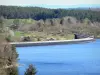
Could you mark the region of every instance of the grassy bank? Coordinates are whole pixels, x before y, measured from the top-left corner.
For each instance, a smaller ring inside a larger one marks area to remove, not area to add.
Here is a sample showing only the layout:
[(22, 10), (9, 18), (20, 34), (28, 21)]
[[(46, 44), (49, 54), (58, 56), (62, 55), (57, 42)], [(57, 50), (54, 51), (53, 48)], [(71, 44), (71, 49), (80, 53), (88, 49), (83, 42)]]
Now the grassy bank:
[(65, 40), (74, 39), (74, 35), (72, 34), (68, 34), (63, 36), (59, 35), (47, 34), (46, 34), (42, 32), (29, 32), (25, 33), (20, 31), (15, 31), (15, 36), (13, 38), (17, 40), (15, 41), (20, 41), (22, 39), (20, 39), (23, 35), (25, 37), (29, 36), (30, 37), (32, 41), (46, 41), (48, 39), (52, 38), (56, 40)]
[(74, 35), (75, 33), (80, 34), (93, 35), (97, 38), (100, 38), (100, 23), (98, 22), (92, 22), (88, 19), (87, 18), (82, 20), (83, 21), (77, 20), (77, 19), (73, 17), (68, 17), (68, 16), (66, 17), (60, 18), (48, 19), (44, 20), (40, 20), (36, 21), (38, 20), (28, 19), (5, 19), (4, 21), (4, 25), (14, 32), (15, 35), (11, 38), (15, 41), (20, 41), (22, 36), (25, 37), (29, 36), (31, 39), (31, 41), (43, 41), (47, 40), (51, 38), (58, 40), (64, 40), (73, 39), (74, 37)]

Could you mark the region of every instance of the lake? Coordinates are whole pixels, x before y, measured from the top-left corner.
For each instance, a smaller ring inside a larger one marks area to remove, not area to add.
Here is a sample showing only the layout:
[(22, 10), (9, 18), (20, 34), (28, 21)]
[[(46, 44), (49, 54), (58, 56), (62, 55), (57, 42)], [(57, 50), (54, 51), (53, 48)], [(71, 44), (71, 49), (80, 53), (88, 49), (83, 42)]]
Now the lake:
[(24, 75), (24, 73), (26, 69), (29, 65), (29, 64), (33, 64), (37, 70), (37, 74), (35, 75), (100, 75), (100, 39), (97, 39), (96, 41), (88, 43), (72, 44), (62, 45), (58, 45), (42, 46), (25, 47), (17, 47), (17, 51), (19, 55), (19, 59), (21, 60), (17, 61), (21, 64), (24, 64), (24, 66), (19, 66), (19, 75)]

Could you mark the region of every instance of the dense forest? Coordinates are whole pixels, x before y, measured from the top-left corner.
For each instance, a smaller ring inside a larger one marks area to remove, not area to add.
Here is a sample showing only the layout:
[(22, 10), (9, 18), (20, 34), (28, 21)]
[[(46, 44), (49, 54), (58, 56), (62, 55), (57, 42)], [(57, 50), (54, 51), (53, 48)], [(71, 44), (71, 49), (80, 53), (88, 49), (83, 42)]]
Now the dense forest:
[(4, 18), (11, 19), (17, 19), (15, 18), (20, 19), (18, 18), (23, 19), (28, 19), (29, 18), (37, 20), (44, 19), (42, 20), (56, 18), (61, 18), (67, 16), (71, 16), (76, 18), (81, 21), (82, 20), (86, 18), (89, 18), (87, 19), (91, 20), (91, 22), (97, 21), (100, 22), (100, 11), (90, 10), (92, 9), (85, 9), (87, 10), (83, 9), (50, 9), (38, 7), (27, 7), (13, 6), (0, 6), (0, 16), (3, 16)]

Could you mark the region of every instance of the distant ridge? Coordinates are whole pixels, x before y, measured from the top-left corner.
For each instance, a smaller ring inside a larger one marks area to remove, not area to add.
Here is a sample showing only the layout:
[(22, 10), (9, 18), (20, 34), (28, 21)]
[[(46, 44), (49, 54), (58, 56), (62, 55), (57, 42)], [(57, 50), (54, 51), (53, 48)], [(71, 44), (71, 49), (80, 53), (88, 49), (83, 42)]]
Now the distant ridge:
[(66, 9), (71, 8), (100, 8), (100, 4), (85, 4), (73, 5), (49, 5), (45, 4), (42, 4), (38, 5), (25, 5), (28, 6), (33, 6), (34, 8), (34, 6), (38, 7), (49, 8), (55, 9), (60, 8)]
[(55, 5), (41, 4), (36, 4), (32, 5), (0, 5), (1, 6), (15, 6), (28, 7), (40, 7), (44, 8), (57, 9), (61, 8), (62, 9), (72, 9), (76, 8), (81, 9), (94, 8), (100, 8), (100, 4), (85, 4), (71, 5)]

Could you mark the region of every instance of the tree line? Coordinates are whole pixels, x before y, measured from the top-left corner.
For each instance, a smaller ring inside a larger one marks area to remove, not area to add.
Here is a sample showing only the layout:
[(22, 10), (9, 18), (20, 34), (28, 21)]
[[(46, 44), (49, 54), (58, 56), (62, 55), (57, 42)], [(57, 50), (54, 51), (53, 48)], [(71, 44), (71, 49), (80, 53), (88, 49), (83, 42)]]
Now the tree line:
[(26, 19), (31, 18), (36, 20), (40, 20), (41, 19), (45, 20), (49, 18), (49, 19), (56, 18), (61, 18), (66, 16), (70, 16), (75, 17), (79, 20), (81, 21), (82, 20), (86, 18), (89, 18), (87, 19), (91, 20), (91, 22), (97, 21), (100, 22), (100, 11), (93, 11), (89, 9), (88, 10), (86, 9), (87, 10), (83, 9), (51, 9), (39, 7), (28, 7), (14, 6), (2, 6), (1, 4), (0, 9), (0, 16), (3, 16), (4, 18), (11, 19), (17, 19), (15, 18), (20, 19), (18, 18), (22, 19)]

